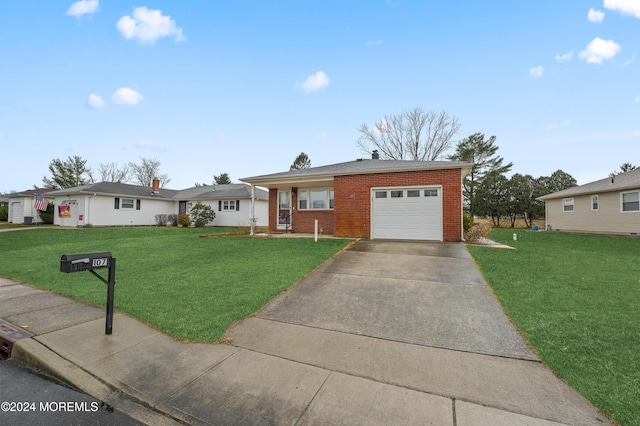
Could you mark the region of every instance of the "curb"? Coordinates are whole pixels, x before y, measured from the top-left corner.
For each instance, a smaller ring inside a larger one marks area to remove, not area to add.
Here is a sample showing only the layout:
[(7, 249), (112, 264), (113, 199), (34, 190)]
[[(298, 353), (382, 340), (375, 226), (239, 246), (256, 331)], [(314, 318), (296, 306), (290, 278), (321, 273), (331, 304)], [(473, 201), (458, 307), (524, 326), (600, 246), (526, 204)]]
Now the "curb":
[(22, 364), (43, 372), (80, 391), (97, 399), (107, 406), (112, 407), (128, 415), (132, 418), (147, 425), (174, 426), (186, 424), (171, 417), (167, 414), (159, 412), (143, 405), (136, 401), (129, 395), (120, 390), (114, 389), (101, 381), (78, 366), (65, 359), (33, 338), (18, 340), (13, 347), (11, 359)]

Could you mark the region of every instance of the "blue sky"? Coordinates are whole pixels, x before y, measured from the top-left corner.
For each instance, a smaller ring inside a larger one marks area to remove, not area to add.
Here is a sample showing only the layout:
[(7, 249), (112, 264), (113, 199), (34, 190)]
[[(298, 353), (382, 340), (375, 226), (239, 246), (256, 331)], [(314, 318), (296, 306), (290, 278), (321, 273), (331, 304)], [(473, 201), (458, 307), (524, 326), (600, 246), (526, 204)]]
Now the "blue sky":
[(556, 1), (410, 1), (406, 0), (328, 1), (115, 1), (7, 0), (0, 2), (0, 192), (28, 189), (41, 183), (51, 159), (79, 155), (97, 172), (100, 163), (139, 161), (140, 156), (159, 160), (170, 179), (169, 188), (180, 189), (199, 183), (211, 183), (213, 175), (228, 172), (232, 179), (285, 171), (301, 151), (305, 151), (315, 167), (369, 156), (357, 148), (358, 127), (417, 106), (457, 116), (463, 126), (456, 140), (477, 132), (496, 136), (500, 155), (514, 163), (513, 172), (542, 176), (561, 168), (582, 184), (602, 178), (625, 162), (640, 163), (640, 0)]

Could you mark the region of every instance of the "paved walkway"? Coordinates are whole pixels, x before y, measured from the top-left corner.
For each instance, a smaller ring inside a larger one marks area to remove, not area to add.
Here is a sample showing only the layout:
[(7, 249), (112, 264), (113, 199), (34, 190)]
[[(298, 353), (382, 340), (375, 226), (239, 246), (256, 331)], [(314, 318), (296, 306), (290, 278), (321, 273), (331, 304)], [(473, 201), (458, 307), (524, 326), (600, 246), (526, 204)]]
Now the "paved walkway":
[(154, 329), (119, 313), (115, 315), (112, 335), (104, 335), (105, 311), (18, 283), (0, 279), (0, 317), (16, 325), (27, 328), (36, 336), (16, 342), (12, 358), (47, 371), (147, 424), (344, 424), (533, 425), (573, 424), (580, 425), (612, 424), (581, 396), (542, 365), (501, 310), (462, 244), (360, 241), (327, 262), (253, 316), (235, 324), (226, 333), (229, 344), (192, 344), (178, 342)]

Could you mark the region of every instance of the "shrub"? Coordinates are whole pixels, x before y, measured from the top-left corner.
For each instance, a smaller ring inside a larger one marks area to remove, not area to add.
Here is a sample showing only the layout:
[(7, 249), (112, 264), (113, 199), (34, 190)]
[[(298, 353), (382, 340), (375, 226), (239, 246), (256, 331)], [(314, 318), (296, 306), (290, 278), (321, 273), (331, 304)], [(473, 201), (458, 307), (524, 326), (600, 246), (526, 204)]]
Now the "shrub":
[(167, 226), (165, 225), (169, 222), (169, 218), (168, 215), (164, 214), (157, 214), (159, 215), (155, 215), (155, 219), (157, 227), (158, 226)]
[(188, 214), (182, 214), (178, 216), (178, 224), (183, 227), (189, 227), (191, 223), (191, 220)]
[(47, 210), (45, 211), (40, 211), (39, 214), (41, 220), (46, 224), (53, 224), (54, 222), (54, 207), (53, 203), (48, 203)]
[(179, 223), (179, 216), (176, 214), (171, 214), (167, 216), (168, 223), (172, 226), (177, 227)]
[(200, 203), (196, 203), (192, 208), (190, 212), (191, 219), (196, 227), (203, 227), (210, 223), (214, 220), (216, 215), (214, 210), (210, 206)]
[(0, 206), (0, 221), (8, 221), (8, 206)]
[(473, 225), (469, 231), (465, 232), (464, 237), (466, 241), (471, 242), (477, 242), (483, 239), (488, 237), (491, 230), (491, 225), (487, 222), (482, 222)]
[(471, 229), (473, 225), (473, 216), (467, 212), (463, 212), (463, 229), (464, 233), (466, 233), (471, 230)]

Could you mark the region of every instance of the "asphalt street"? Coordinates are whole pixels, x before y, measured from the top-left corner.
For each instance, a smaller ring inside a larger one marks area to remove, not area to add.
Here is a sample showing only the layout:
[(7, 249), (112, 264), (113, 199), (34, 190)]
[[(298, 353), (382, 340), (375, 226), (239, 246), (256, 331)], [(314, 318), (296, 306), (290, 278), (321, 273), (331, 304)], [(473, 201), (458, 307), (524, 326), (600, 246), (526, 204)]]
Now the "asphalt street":
[(88, 425), (104, 426), (115, 425), (133, 426), (142, 424), (122, 413), (109, 407), (104, 406), (96, 399), (59, 384), (46, 377), (10, 360), (0, 361), (0, 423), (4, 426), (51, 425), (49, 426)]

